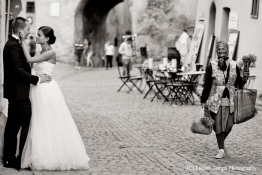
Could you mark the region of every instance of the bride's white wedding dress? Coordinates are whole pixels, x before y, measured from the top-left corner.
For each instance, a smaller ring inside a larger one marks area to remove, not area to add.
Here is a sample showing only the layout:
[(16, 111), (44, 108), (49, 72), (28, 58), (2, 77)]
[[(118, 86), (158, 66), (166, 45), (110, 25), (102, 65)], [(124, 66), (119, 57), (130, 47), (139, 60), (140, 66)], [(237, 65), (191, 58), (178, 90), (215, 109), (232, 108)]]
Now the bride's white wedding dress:
[[(89, 169), (89, 158), (86, 152), (85, 147), (76, 125), (64, 100), (63, 95), (56, 81), (53, 80), (49, 83), (43, 83), (37, 86), (31, 86), (30, 91), (30, 97), (32, 108), (32, 114), (30, 126), (27, 139), (23, 151), (22, 155), (21, 168), (27, 168), (29, 167), (33, 170), (60, 170), (83, 169)], [(33, 65), (36, 72), (52, 75), (54, 70), (55, 64), (46, 61), (39, 63)]]

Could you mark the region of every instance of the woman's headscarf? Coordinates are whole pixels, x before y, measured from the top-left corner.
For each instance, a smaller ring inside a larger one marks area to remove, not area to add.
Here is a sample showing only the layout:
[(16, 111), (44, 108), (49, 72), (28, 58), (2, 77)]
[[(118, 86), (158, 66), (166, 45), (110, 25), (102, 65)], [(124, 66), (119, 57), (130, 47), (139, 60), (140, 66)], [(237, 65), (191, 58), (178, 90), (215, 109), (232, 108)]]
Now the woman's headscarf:
[(227, 67), (225, 60), (228, 60), (229, 59), (228, 56), (229, 53), (228, 44), (223, 41), (219, 41), (216, 46), (217, 51), (218, 51), (218, 47), (223, 47), (226, 51), (226, 55), (225, 57), (220, 59), (218, 62), (218, 66), (220, 69), (220, 70), (224, 71), (228, 68)]
[(222, 46), (226, 51), (226, 56), (228, 59), (229, 49), (228, 44), (223, 41), (219, 41), (216, 46), (216, 49), (219, 49), (217, 48)]

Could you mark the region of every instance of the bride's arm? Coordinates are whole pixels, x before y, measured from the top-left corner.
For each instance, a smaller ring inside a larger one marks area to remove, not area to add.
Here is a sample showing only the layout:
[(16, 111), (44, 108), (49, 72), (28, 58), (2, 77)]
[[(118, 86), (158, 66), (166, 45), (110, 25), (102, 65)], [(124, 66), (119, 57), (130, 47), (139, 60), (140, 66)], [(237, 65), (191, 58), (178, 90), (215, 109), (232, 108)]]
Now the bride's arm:
[(49, 50), (39, 55), (32, 57), (30, 55), (26, 47), (24, 42), (22, 42), (22, 46), (24, 54), (28, 63), (35, 63), (40, 62), (51, 59), (51, 58), (55, 56), (55, 52), (53, 50)]

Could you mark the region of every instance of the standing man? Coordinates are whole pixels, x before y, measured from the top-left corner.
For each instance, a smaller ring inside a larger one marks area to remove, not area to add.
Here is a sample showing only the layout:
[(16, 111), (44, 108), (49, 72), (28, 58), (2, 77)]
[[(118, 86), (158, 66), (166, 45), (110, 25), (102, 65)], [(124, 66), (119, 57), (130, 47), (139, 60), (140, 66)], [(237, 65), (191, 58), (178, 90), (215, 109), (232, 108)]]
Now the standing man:
[(125, 76), (126, 73), (128, 77), (129, 76), (130, 76), (131, 63), (132, 55), (132, 49), (131, 42), (132, 44), (132, 39), (130, 36), (128, 39), (121, 44), (118, 51), (122, 56), (123, 68), (124, 68), (123, 72), (123, 76)]
[[(22, 151), (26, 140), (31, 118), (31, 103), (29, 97), (30, 84), (37, 85), (44, 82), (51, 82), (51, 76), (41, 75), (37, 76), (31, 75), (31, 66), (27, 63), (21, 44), (21, 35), (26, 38), (30, 33), (30, 23), (25, 19), (21, 17), (16, 17), (12, 23), (12, 35), (9, 40), (5, 44), (3, 52), (4, 74), (4, 98), (8, 99), (9, 104), (8, 107), (8, 116), (4, 136), (4, 167), (20, 169)], [(20, 127), (22, 127), (20, 138), (19, 153), (18, 157), (15, 156), (16, 152), (17, 140), (17, 135), (19, 131)]]
[(114, 54), (115, 48), (114, 47), (110, 42), (109, 40), (108, 43), (108, 44), (106, 48), (105, 47), (106, 51), (106, 59), (107, 61), (106, 65), (106, 69), (108, 69), (109, 65), (111, 69), (112, 67), (112, 61)]
[(105, 65), (106, 67), (107, 65), (107, 64), (106, 60), (107, 62), (106, 57), (106, 53), (108, 46), (109, 48), (109, 43), (111, 42), (107, 41), (104, 46), (104, 49), (105, 53), (104, 58), (102, 57), (102, 62), (103, 60), (104, 59)]

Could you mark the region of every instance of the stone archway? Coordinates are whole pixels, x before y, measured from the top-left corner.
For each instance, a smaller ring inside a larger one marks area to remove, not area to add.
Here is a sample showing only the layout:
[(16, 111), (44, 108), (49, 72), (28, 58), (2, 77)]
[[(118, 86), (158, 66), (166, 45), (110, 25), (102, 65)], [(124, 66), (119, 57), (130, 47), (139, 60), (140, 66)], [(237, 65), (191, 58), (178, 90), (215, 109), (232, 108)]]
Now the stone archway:
[(93, 46), (93, 50), (95, 54), (93, 58), (94, 58), (94, 65), (95, 67), (99, 67), (101, 62), (101, 58), (104, 53), (104, 44), (106, 41), (106, 19), (108, 14), (110, 10), (120, 3), (124, 1), (122, 0), (82, 0), (79, 4), (76, 10), (75, 17), (75, 42), (82, 42), (83, 38), (87, 38), (91, 41)]

